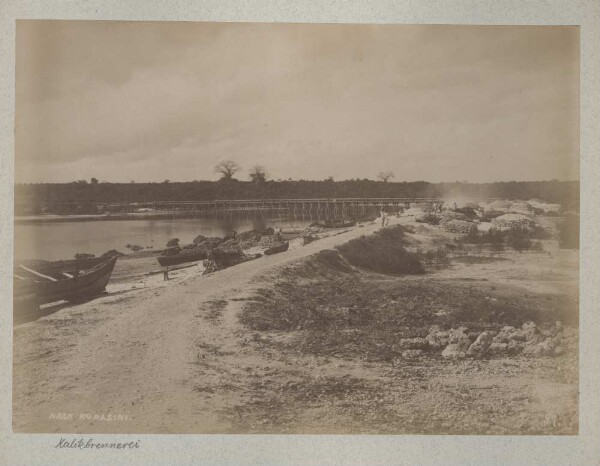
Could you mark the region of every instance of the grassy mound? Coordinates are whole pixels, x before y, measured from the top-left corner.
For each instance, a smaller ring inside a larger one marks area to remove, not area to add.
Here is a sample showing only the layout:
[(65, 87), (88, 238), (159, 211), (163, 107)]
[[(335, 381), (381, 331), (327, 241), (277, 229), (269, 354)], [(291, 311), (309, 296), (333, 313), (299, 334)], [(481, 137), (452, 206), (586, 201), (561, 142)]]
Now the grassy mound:
[(342, 245), (337, 248), (342, 257), (348, 261), (351, 265), (374, 272), (394, 275), (415, 274), (425, 273), (418, 255), (407, 251), (404, 247), (405, 241), (403, 227), (397, 226), (381, 230), (370, 236), (362, 236)]
[(306, 280), (320, 280), (339, 277), (348, 274), (354, 274), (358, 272), (341, 256), (337, 250), (329, 250), (324, 250), (312, 255), (306, 259), (289, 265), (279, 272), (282, 279), (295, 280), (301, 279)]

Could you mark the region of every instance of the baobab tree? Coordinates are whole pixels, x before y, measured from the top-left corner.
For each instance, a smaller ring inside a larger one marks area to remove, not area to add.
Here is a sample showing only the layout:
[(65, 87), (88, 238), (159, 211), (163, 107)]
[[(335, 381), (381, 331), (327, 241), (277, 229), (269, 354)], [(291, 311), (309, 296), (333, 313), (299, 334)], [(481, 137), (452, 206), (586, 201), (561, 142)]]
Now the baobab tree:
[(268, 175), (264, 166), (259, 165), (255, 165), (251, 170), (249, 175), (251, 180), (256, 183), (265, 183)]
[(385, 171), (387, 172), (379, 172), (378, 176), (377, 174), (378, 179), (379, 179), (384, 182), (387, 182), (395, 177), (394, 173), (390, 171)]
[(239, 171), (241, 167), (235, 161), (229, 160), (225, 160), (220, 162), (214, 167), (214, 171), (221, 174), (221, 180), (232, 180), (235, 173)]

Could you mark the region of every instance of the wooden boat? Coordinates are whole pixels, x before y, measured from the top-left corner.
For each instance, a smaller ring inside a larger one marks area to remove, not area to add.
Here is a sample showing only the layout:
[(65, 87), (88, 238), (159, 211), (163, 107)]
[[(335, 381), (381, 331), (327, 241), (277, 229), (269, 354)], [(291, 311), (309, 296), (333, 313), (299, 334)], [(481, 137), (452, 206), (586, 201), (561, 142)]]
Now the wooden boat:
[(207, 258), (207, 252), (204, 250), (198, 250), (186, 251), (184, 250), (178, 254), (169, 255), (165, 254), (156, 258), (161, 266), (167, 266), (176, 265), (189, 262), (199, 261), (203, 260)]
[(220, 251), (216, 250), (211, 252), (208, 259), (204, 261), (205, 269), (203, 276), (219, 270), (233, 266), (262, 257), (262, 254), (259, 253), (251, 255), (241, 254), (234, 251)]
[(14, 273), (19, 274), (19, 270), (22, 270), (21, 265), (46, 275), (60, 275), (64, 273), (71, 274), (78, 270), (87, 270), (106, 261), (108, 257), (94, 257), (92, 258), (52, 261), (32, 260), (19, 261), (15, 264)]
[(318, 239), (319, 238), (310, 234), (308, 235), (303, 236), (303, 245), (306, 245)]
[(33, 268), (23, 263), (15, 264), (13, 273), (14, 281), (14, 298), (15, 306), (31, 306), (34, 301), (36, 306), (43, 304), (64, 300), (71, 301), (79, 301), (93, 296), (103, 291), (108, 283), (118, 257), (113, 257), (107, 258), (99, 258), (69, 261), (45, 262), (40, 262)]
[(302, 234), (305, 230), (305, 228), (284, 228), (279, 232), (283, 235), (298, 235)]
[(323, 222), (316, 222), (310, 225), (312, 227), (327, 228), (346, 228), (351, 227), (357, 225), (355, 220), (344, 221), (340, 220), (326, 220)]
[(269, 248), (264, 251), (265, 256), (266, 255), (270, 255), (282, 252), (287, 251), (289, 247), (289, 242), (286, 241)]
[(286, 228), (288, 229), (283, 229), (279, 232), (280, 238), (284, 241), (290, 240), (296, 238), (300, 236), (304, 233), (306, 229), (292, 228)]

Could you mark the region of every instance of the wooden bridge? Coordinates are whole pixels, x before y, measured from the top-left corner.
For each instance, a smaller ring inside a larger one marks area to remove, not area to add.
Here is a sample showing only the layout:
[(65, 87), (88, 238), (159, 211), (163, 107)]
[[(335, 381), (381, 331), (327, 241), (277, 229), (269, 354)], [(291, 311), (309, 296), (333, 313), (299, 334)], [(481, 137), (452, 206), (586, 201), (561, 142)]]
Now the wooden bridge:
[[(217, 215), (225, 213), (253, 213), (260, 212), (318, 219), (357, 217), (377, 214), (382, 208), (391, 214), (408, 208), (413, 204), (435, 204), (445, 202), (439, 198), (310, 198), (308, 199), (226, 199), (195, 201), (156, 201), (136, 203), (113, 203), (101, 204), (93, 203), (99, 211), (125, 212), (148, 211), (163, 211), (177, 212), (187, 216), (200, 216)], [(78, 202), (60, 203), (60, 206), (79, 206)], [(474, 202), (493, 199), (469, 199)], [(53, 208), (58, 208), (59, 204), (52, 204)]]
[(441, 199), (425, 198), (318, 198), (316, 199), (276, 199), (242, 200), (187, 201), (179, 202), (161, 201), (145, 204), (144, 207), (162, 210), (190, 211), (198, 214), (220, 212), (281, 212), (296, 216), (313, 216), (325, 218), (338, 218), (361, 215), (366, 215), (376, 210), (383, 209), (391, 211), (396, 211), (408, 208), (411, 203), (432, 203), (441, 202)]
[[(383, 209), (389, 212), (397, 212), (409, 208), (411, 204), (435, 204), (444, 202), (443, 199), (437, 198), (317, 198), (315, 199), (269, 199), (235, 200), (191, 201), (159, 201), (135, 205), (136, 208), (151, 208), (157, 210), (164, 210), (187, 211), (198, 215), (215, 213), (232, 212), (280, 212), (296, 217), (339, 218), (368, 215)], [(473, 203), (484, 199), (472, 199)]]

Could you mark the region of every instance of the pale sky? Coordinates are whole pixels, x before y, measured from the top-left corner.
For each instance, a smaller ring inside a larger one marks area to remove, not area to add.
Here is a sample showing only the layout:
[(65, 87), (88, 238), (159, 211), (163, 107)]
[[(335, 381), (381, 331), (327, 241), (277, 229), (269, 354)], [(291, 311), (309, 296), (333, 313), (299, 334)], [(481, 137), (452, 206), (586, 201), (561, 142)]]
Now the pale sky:
[(440, 181), (573, 180), (579, 178), (579, 30), (575, 27), (504, 27), (218, 23), (46, 21), (27, 21), (17, 23), (16, 182), (63, 182), (94, 177), (110, 182), (179, 181), (218, 179), (212, 168), (222, 159), (234, 159), (244, 168), (236, 177), (247, 180), (250, 167), (263, 164), (273, 179), (375, 178), (379, 171), (393, 170), (397, 181)]

